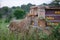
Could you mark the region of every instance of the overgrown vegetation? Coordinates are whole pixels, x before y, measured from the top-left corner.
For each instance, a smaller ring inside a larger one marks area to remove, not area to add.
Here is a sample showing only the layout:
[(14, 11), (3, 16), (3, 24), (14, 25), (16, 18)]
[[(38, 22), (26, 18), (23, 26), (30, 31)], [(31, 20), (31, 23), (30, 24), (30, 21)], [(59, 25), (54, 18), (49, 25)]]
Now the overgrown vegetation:
[[(22, 19), (25, 16), (25, 12), (29, 12), (31, 6), (35, 6), (35, 5), (29, 3), (29, 4), (26, 5), (21, 5), (21, 7), (12, 7), (12, 8), (9, 8), (9, 7), (2, 7), (2, 8), (0, 8), (0, 40), (60, 40), (60, 24), (58, 26), (53, 26), (52, 34), (48, 36), (48, 35), (45, 34), (45, 33), (42, 32), (41, 30), (38, 30), (37, 28), (30, 28), (25, 32), (24, 33), (22, 32), (22, 33), (18, 33), (17, 35), (16, 33), (13, 32), (12, 34), (8, 28), (9, 21), (14, 17), (13, 15), (15, 15), (15, 16), (18, 20), (19, 18)], [(44, 5), (56, 6), (57, 5), (57, 6), (60, 6), (60, 4), (58, 3), (59, 1), (56, 0), (56, 1), (54, 1), (49, 4), (43, 4)], [(18, 9), (17, 11), (16, 9)], [(22, 10), (19, 9), (22, 9)], [(16, 10), (16, 11), (15, 10)], [(23, 11), (22, 11), (23, 10)]]
[(17, 18), (15, 19), (21, 19), (25, 17), (26, 13), (25, 11), (20, 9), (21, 10), (18, 9), (14, 11), (16, 12), (12, 13), (15, 15), (13, 16)]
[(41, 31), (43, 30), (39, 30), (38, 28), (31, 28), (31, 25), (27, 31), (21, 33), (17, 33), (17, 34), (13, 32), (13, 33), (10, 32), (7, 26), (9, 23), (5, 23), (4, 20), (0, 20), (0, 40), (60, 40), (60, 23), (57, 27), (56, 25), (52, 31), (52, 34), (48, 36), (48, 35), (43, 32)]

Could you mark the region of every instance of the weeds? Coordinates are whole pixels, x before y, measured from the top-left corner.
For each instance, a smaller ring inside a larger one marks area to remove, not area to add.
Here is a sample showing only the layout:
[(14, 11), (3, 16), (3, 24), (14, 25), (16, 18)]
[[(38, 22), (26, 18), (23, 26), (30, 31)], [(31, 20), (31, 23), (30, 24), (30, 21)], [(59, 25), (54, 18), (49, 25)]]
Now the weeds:
[(53, 28), (55, 29), (52, 30), (52, 34), (48, 36), (49, 35), (47, 35), (43, 32), (37, 28), (32, 28), (30, 25), (29, 29), (28, 29), (24, 32), (19, 33), (17, 34), (13, 32), (12, 34), (10, 31), (9, 31), (7, 26), (5, 26), (9, 23), (1, 22), (0, 25), (0, 40), (60, 40), (60, 32), (57, 30), (60, 29), (60, 25), (59, 25)]

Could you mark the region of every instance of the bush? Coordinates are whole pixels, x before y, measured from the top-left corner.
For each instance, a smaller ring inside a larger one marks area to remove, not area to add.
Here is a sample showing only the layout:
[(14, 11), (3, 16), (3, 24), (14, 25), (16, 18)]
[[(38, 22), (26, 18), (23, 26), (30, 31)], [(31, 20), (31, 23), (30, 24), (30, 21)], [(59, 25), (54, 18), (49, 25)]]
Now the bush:
[(11, 22), (9, 21), (13, 18), (12, 17), (11, 15), (7, 17), (5, 21), (6, 22)]
[(25, 11), (20, 9), (21, 10), (17, 9), (16, 9), (14, 13), (14, 17), (16, 17), (16, 19), (20, 19), (24, 18), (25, 14), (26, 15)]

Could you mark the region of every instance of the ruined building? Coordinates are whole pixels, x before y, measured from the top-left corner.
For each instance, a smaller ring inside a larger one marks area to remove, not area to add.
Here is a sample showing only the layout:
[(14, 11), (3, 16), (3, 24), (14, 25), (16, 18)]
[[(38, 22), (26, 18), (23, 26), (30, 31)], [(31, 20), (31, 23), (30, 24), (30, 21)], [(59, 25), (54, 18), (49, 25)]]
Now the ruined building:
[[(30, 16), (32, 18), (33, 21), (32, 22), (33, 25), (38, 25), (38, 26), (48, 26), (50, 25), (53, 24), (53, 25), (58, 25), (60, 23), (60, 7), (52, 7), (52, 6), (33, 6), (30, 8), (30, 12), (29, 13), (28, 16)], [(44, 20), (46, 20), (44, 21)], [(47, 21), (45, 22), (45, 21)]]
[(19, 22), (15, 21), (10, 23), (9, 28), (11, 31), (20, 31), (21, 32), (26, 30), (26, 28), (28, 28), (31, 24), (31, 27), (36, 27), (40, 29), (38, 30), (41, 30), (49, 35), (51, 32), (52, 28), (48, 26), (51, 26), (51, 24), (56, 25), (58, 25), (60, 22), (60, 8), (59, 7), (55, 7), (43, 6), (33, 6), (30, 8), (30, 12), (27, 14), (26, 18), (25, 18), (21, 21), (20, 22), (18, 21)]

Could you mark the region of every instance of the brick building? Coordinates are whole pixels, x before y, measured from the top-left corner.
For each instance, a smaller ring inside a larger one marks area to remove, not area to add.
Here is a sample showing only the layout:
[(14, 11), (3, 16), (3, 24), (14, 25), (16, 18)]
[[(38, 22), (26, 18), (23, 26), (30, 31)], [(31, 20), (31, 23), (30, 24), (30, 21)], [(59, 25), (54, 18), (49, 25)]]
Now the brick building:
[[(60, 7), (51, 7), (51, 6), (33, 6), (30, 8), (30, 11), (28, 15), (35, 18), (35, 19), (37, 18), (40, 19), (40, 21), (43, 19), (46, 19), (49, 20), (47, 21), (47, 25), (51, 25), (52, 23), (53, 25), (58, 25), (58, 23), (60, 23)], [(38, 22), (37, 26), (41, 22)], [(32, 18), (33, 19), (33, 18)], [(36, 21), (37, 21), (37, 20)], [(43, 22), (43, 21), (42, 21)], [(43, 23), (42, 23), (43, 24)], [(46, 25), (46, 24), (45, 25)]]

